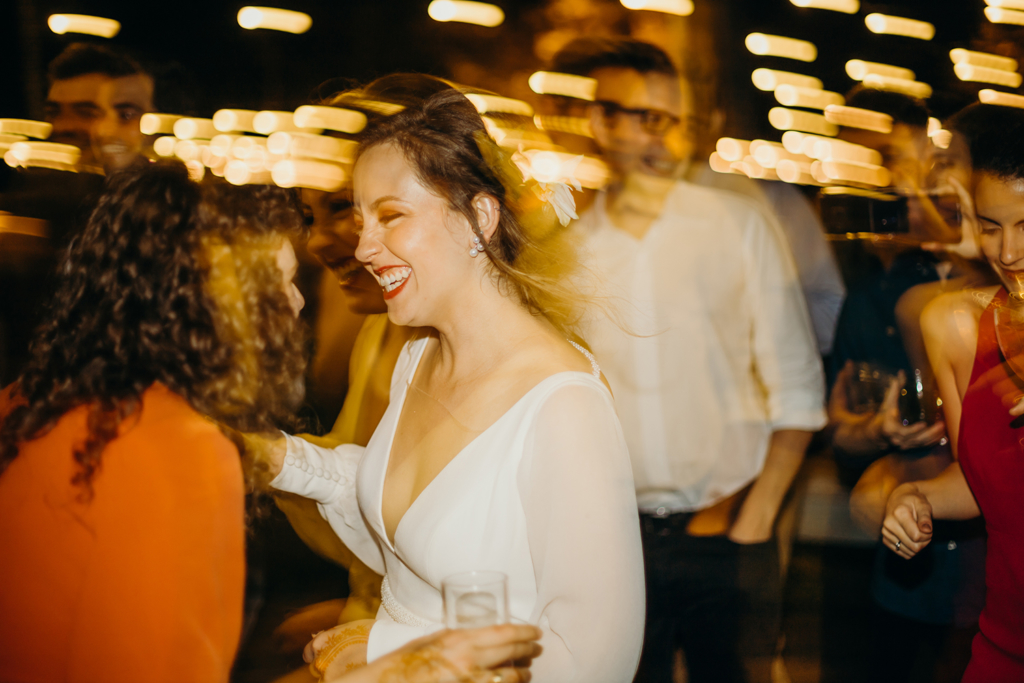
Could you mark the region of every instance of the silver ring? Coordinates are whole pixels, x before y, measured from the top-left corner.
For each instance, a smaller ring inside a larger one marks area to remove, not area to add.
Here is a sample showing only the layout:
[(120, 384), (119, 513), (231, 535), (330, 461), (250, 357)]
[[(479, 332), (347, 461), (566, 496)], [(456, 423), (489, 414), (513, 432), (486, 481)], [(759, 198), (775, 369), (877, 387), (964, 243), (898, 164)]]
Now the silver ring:
[(898, 553), (900, 549), (902, 544), (901, 540), (897, 540), (897, 541), (894, 547), (894, 552)]
[(495, 674), (491, 679), (491, 683), (503, 683), (504, 681), (504, 676), (500, 672)]

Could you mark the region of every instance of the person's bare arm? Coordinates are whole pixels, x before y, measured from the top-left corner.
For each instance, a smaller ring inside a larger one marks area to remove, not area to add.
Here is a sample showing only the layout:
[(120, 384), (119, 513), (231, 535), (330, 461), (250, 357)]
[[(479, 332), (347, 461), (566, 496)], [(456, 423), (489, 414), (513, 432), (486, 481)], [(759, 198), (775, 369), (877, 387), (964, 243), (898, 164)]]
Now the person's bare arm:
[(933, 519), (964, 520), (974, 518), (982, 514), (966, 481), (959, 463), (954, 463), (937, 477), (926, 481), (902, 484), (894, 490), (888, 501), (882, 529), (883, 538), (887, 547), (906, 559), (913, 557), (931, 541), (933, 530)]
[(941, 473), (953, 460), (952, 455), (944, 449), (936, 449), (927, 455), (922, 456), (899, 453), (892, 453), (874, 462), (860, 477), (850, 495), (850, 505), (851, 519), (867, 533), (878, 535), (884, 519), (888, 500), (895, 488), (904, 482), (930, 479)]
[(978, 332), (978, 317), (979, 305), (968, 290), (940, 295), (926, 306), (921, 315), (921, 330), (926, 352), (932, 368), (941, 400), (951, 445), (955, 456), (957, 451), (962, 402), (967, 389), (973, 364)]
[(910, 288), (898, 299), (895, 310), (896, 321), (905, 350), (913, 368), (920, 370), (925, 388), (931, 390), (935, 388), (934, 377), (924, 343), (921, 327), (921, 315), (929, 303), (944, 292), (962, 289), (963, 279), (959, 278), (954, 281), (939, 281), (923, 283)]
[(753, 485), (729, 533), (729, 538), (735, 542), (747, 544), (766, 541), (772, 537), (774, 523), (783, 501), (801, 465), (812, 436), (810, 431), (782, 429), (772, 434), (770, 447), (763, 470)]

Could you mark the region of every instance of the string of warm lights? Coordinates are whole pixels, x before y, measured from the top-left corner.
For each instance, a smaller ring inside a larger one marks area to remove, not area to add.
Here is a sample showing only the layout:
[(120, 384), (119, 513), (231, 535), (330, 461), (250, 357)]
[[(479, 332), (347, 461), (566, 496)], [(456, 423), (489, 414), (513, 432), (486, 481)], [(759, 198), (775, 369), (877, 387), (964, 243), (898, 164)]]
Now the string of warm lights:
[(752, 72), (752, 81), (756, 88), (763, 91), (773, 92), (782, 85), (789, 85), (811, 89), (821, 89), (823, 85), (822, 81), (814, 77), (796, 73), (764, 68), (759, 68)]
[(361, 112), (349, 109), (335, 107), (304, 105), (295, 110), (292, 121), (295, 126), (301, 129), (314, 129), (329, 130), (351, 134), (356, 134), (363, 130), (367, 122), (366, 115)]
[(817, 47), (812, 43), (808, 41), (761, 33), (750, 33), (745, 40), (745, 45), (750, 52), (759, 56), (773, 56), (792, 59), (807, 62), (814, 62), (817, 57)]
[(784, 106), (823, 110), (832, 105), (841, 105), (845, 103), (844, 97), (837, 93), (815, 88), (800, 87), (788, 84), (781, 84), (773, 91), (777, 101)]
[(140, 130), (144, 135), (169, 134), (173, 134), (173, 128), (175, 123), (180, 119), (185, 117), (173, 114), (146, 113), (140, 118)]
[(831, 105), (825, 109), (824, 114), (827, 121), (840, 126), (854, 128), (888, 134), (893, 130), (893, 118), (886, 114), (865, 109), (845, 106)]
[(859, 0), (790, 0), (793, 5), (803, 8), (810, 8), (830, 10), (850, 14), (856, 14), (860, 9), (860, 5)]
[(117, 20), (94, 16), (75, 14), (54, 14), (48, 18), (47, 23), (52, 32), (60, 35), (68, 33), (74, 33), (97, 36), (105, 38), (112, 38), (120, 32), (121, 25)]
[(950, 51), (950, 56), (951, 60), (955, 65), (964, 64), (1008, 71), (1016, 71), (1018, 67), (1018, 62), (1014, 59), (982, 52), (968, 50), (960, 48), (957, 48)]
[(626, 8), (632, 10), (642, 10), (665, 13), (680, 16), (688, 16), (693, 13), (695, 8), (692, 0), (620, 0), (621, 4)]
[(577, 75), (542, 71), (532, 73), (527, 82), (531, 90), (538, 94), (570, 97), (584, 100), (593, 101), (597, 86), (596, 79)]
[[(761, 67), (752, 72), (752, 82), (757, 89), (772, 93), (780, 106), (771, 108), (768, 117), (771, 126), (782, 132), (782, 143), (761, 140), (747, 141), (727, 137), (719, 140), (709, 162), (715, 172), (742, 173), (757, 178), (769, 177), (772, 170), (784, 182), (818, 185), (849, 184), (870, 187), (885, 187), (892, 179), (881, 165), (881, 155), (874, 150), (834, 139), (840, 126), (890, 134), (893, 127), (892, 118), (880, 113), (846, 106), (842, 94), (825, 89), (821, 80), (809, 75)], [(904, 67), (852, 58), (845, 65), (847, 76), (868, 88), (897, 92), (924, 99), (933, 95), (931, 86), (918, 80), (913, 70)], [(1020, 85), (1016, 62), (1004, 57), (958, 49), (951, 53), (955, 71), (961, 79), (1016, 87)], [(758, 32), (747, 35), (744, 44), (751, 54), (813, 62), (817, 59), (817, 47), (808, 41)], [(864, 25), (871, 33), (882, 36), (896, 36), (928, 41), (935, 37), (935, 26), (927, 21), (873, 12), (864, 16)], [(790, 0), (796, 7), (853, 14), (860, 12), (860, 0)], [(990, 6), (1005, 12), (1024, 8), (1024, 0), (986, 0)]]
[[(158, 156), (177, 157), (188, 164), (190, 173), (212, 172), (234, 182), (276, 182), (284, 186), (335, 187), (346, 181), (357, 143), (331, 135), (335, 132), (354, 136), (366, 126), (366, 116), (359, 110), (305, 105), (292, 112), (221, 109), (208, 119), (165, 113), (146, 113), (139, 123), (143, 134), (154, 136), (153, 149)], [(842, 94), (825, 88), (822, 80), (810, 74), (760, 67), (750, 74), (755, 89), (772, 93), (778, 105), (769, 109), (768, 122), (781, 133), (782, 141), (721, 138), (710, 160), (713, 170), (725, 173), (742, 173), (755, 178), (807, 184), (844, 183), (882, 188), (887, 178), (877, 151), (834, 139), (841, 126), (885, 133), (892, 131), (892, 119), (877, 112), (847, 107)], [(525, 144), (529, 150), (561, 153), (546, 135), (549, 131), (592, 137), (587, 117), (536, 115), (530, 103), (512, 98), (473, 93), (468, 96), (499, 143), (509, 148)], [(0, 119), (0, 154), (21, 165), (38, 162), (69, 166), (65, 149), (37, 145), (51, 132), (40, 122)], [(1017, 90), (1024, 81), (1016, 59), (957, 47), (949, 52), (954, 75), (960, 80)], [(847, 75), (867, 87), (928, 99), (933, 87), (918, 80), (913, 69), (853, 58), (844, 64)], [(462, 0), (432, 0), (426, 14), (435, 21), (473, 24), (493, 28), (505, 22), (505, 11), (495, 4)], [(236, 13), (239, 26), (250, 31), (259, 29), (301, 34), (310, 30), (314, 19), (307, 13), (273, 7), (245, 6)], [(819, 48), (809, 41), (762, 31), (746, 35), (744, 45), (752, 55), (815, 63)], [(539, 70), (526, 79), (533, 93), (593, 101), (598, 83), (592, 78)], [(929, 41), (936, 36), (935, 24), (919, 19), (873, 12), (863, 15), (863, 25), (871, 34)], [(82, 33), (111, 38), (122, 29), (118, 20), (79, 14), (53, 14), (46, 21), (53, 33)], [(626, 10), (688, 16), (696, 10), (693, 0), (619, 0)], [(993, 23), (1024, 25), (1024, 0), (985, 0), (985, 16)], [(789, 0), (796, 8), (860, 15), (860, 0)], [(979, 91), (979, 102), (1024, 108), (1024, 96), (987, 88)], [(929, 126), (929, 138), (938, 145), (949, 135), (937, 121)], [(535, 131), (506, 124), (507, 114), (531, 119)], [(387, 115), (399, 110), (399, 106), (368, 102), (366, 108), (387, 107)]]
[(213, 125), (216, 130), (224, 133), (237, 132), (257, 132), (253, 126), (253, 120), (258, 112), (250, 110), (228, 109), (222, 109), (215, 112), (212, 118)]
[(15, 135), (44, 140), (49, 137), (53, 127), (52, 124), (43, 122), (20, 119), (11, 119), (0, 119), (0, 134), (11, 135)]
[(869, 75), (879, 75), (891, 78), (895, 78), (913, 81), (916, 80), (916, 75), (912, 70), (901, 67), (880, 63), (861, 60), (857, 59), (847, 61), (845, 68), (846, 72), (851, 79), (858, 81), (862, 81)]
[(1024, 96), (987, 89), (984, 89), (979, 92), (979, 101), (985, 104), (1014, 107), (1019, 108), (1024, 108)]
[(487, 3), (462, 0), (433, 0), (428, 7), (428, 15), (437, 22), (457, 22), (474, 24), (487, 27), (496, 27), (503, 23), (505, 16), (501, 8), (495, 5)]
[(1024, 8), (1018, 9), (1010, 9), (1003, 6), (995, 6), (991, 5), (985, 8), (984, 13), (986, 17), (990, 22), (1000, 24), (1005, 24), (1024, 25)]
[(184, 117), (175, 121), (173, 125), (173, 135), (180, 140), (193, 139), (211, 139), (218, 132), (211, 119), (207, 119), (188, 117)]
[(935, 26), (928, 22), (876, 13), (865, 16), (865, 24), (872, 33), (903, 36), (928, 41), (935, 36)]
[(254, 6), (247, 6), (240, 9), (237, 15), (238, 24), (243, 28), (251, 30), (258, 29), (274, 30), (296, 34), (306, 33), (312, 27), (312, 18), (306, 13), (270, 7)]

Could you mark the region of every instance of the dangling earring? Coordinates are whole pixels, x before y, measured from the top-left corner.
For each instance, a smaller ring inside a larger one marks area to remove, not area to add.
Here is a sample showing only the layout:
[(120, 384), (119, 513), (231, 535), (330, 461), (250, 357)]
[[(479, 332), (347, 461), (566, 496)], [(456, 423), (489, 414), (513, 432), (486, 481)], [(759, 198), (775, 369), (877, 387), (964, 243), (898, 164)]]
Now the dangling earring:
[(469, 252), (470, 257), (475, 258), (479, 253), (483, 251), (483, 247), (479, 236), (474, 236), (472, 242), (473, 240), (473, 246)]

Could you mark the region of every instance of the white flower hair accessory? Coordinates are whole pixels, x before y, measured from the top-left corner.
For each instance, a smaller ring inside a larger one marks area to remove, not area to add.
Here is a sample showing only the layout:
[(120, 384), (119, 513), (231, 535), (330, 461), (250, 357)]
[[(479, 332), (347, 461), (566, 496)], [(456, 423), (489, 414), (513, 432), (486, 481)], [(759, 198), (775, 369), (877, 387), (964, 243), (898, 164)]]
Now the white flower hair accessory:
[(525, 180), (535, 181), (532, 187), (534, 194), (553, 208), (561, 225), (566, 226), (574, 219), (578, 219), (575, 202), (570, 186), (577, 191), (583, 190), (581, 184), (575, 176), (576, 169), (584, 158), (583, 155), (571, 156), (549, 151), (531, 150), (524, 152), (520, 147), (520, 151), (512, 155), (512, 160), (521, 172)]

